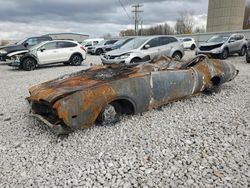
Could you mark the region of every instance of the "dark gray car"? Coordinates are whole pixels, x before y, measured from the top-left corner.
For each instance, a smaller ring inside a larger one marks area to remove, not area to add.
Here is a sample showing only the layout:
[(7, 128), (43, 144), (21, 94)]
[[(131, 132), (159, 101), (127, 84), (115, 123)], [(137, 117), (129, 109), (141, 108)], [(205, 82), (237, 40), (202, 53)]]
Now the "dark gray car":
[(13, 52), (19, 51), (26, 50), (33, 46), (45, 41), (51, 41), (52, 39), (51, 37), (43, 36), (39, 37), (34, 37), (26, 38), (12, 45), (9, 45), (1, 47), (0, 52), (0, 60), (5, 62), (8, 57), (7, 55)]

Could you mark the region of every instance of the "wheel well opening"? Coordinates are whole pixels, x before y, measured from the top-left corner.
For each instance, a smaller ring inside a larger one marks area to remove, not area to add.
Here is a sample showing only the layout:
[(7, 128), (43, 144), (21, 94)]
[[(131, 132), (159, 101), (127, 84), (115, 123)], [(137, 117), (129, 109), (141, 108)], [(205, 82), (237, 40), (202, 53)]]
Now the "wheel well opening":
[(73, 54), (72, 54), (70, 58), (71, 58), (75, 55), (79, 55), (82, 59), (82, 54), (77, 52)]
[(182, 52), (177, 50), (177, 51), (174, 52), (172, 56), (173, 58), (174, 54), (179, 53), (181, 55), (181, 59), (183, 55)]
[(134, 114), (135, 111), (134, 106), (129, 100), (123, 99), (120, 99), (116, 100), (110, 103), (110, 104), (114, 106), (117, 112), (121, 114), (125, 114), (129, 115)]
[(26, 59), (32, 59), (36, 62), (34, 63), (37, 63), (37, 60), (33, 57), (27, 56), (29, 57), (24, 57), (21, 61), (22, 64)]
[(212, 78), (211, 81), (214, 87), (215, 86), (219, 86), (221, 83), (221, 78), (217, 76), (216, 76)]

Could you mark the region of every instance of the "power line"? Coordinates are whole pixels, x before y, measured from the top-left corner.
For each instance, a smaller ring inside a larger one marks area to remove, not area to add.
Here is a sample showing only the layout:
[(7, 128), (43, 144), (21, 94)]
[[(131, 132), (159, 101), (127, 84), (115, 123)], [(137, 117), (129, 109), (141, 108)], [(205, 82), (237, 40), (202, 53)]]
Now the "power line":
[(126, 9), (121, 1), (122, 0), (119, 0), (119, 2), (126, 14), (129, 19), (132, 19), (129, 15)]

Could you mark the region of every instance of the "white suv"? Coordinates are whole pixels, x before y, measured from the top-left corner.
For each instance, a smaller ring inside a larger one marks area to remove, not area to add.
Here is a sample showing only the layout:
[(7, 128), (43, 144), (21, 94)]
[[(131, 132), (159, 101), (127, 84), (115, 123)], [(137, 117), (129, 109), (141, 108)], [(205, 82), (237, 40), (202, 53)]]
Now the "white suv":
[(10, 58), (10, 66), (16, 66), (27, 71), (34, 70), (36, 67), (51, 64), (63, 63), (66, 65), (75, 65), (73, 66), (81, 65), (82, 61), (86, 59), (86, 49), (81, 45), (77, 42), (68, 40), (56, 40), (52, 41), (47, 41), (34, 46), (28, 50), (26, 51), (19, 51), (11, 53), (8, 55)]
[(194, 50), (196, 48), (196, 44), (194, 39), (190, 37), (187, 37), (183, 38), (178, 39), (181, 40), (183, 43), (185, 49), (189, 49)]

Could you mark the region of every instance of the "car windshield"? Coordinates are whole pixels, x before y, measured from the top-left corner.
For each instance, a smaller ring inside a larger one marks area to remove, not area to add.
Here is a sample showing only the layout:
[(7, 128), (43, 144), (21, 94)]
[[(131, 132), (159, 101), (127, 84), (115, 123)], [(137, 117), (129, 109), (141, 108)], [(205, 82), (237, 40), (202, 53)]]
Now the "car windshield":
[(225, 35), (216, 35), (212, 37), (206, 42), (224, 42), (228, 40), (229, 36)]
[(92, 44), (91, 43), (91, 41), (83, 41), (81, 44), (85, 46), (86, 45)]
[(17, 44), (18, 45), (24, 44), (22, 43), (28, 39), (26, 38), (23, 39), (15, 43)]
[(148, 40), (150, 38), (145, 37), (141, 38), (142, 37), (138, 38), (135, 38), (131, 40), (122, 46), (121, 49), (135, 49), (139, 48), (142, 44)]
[(120, 39), (122, 40), (118, 40), (118, 41), (113, 44), (115, 45), (119, 45), (123, 44), (126, 40), (127, 39)]

